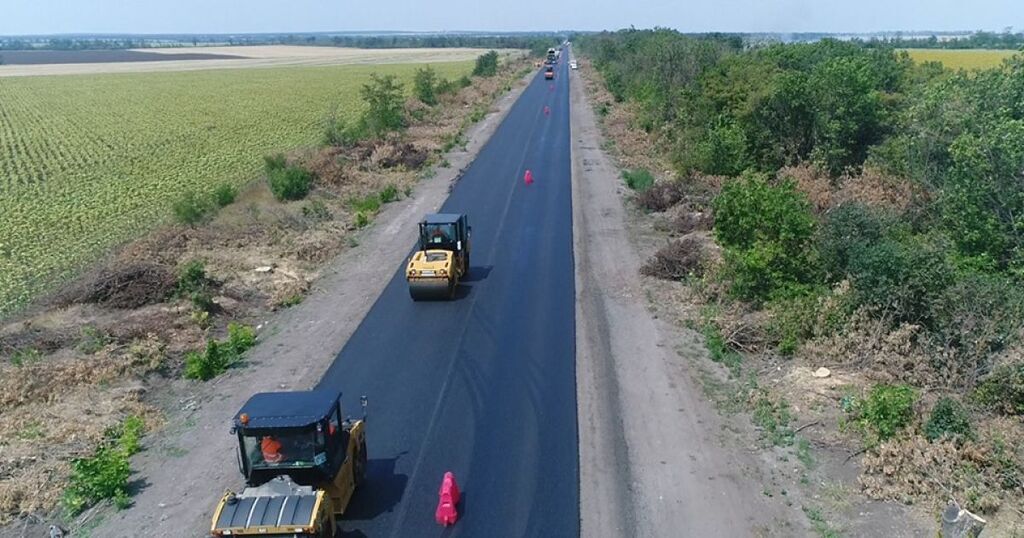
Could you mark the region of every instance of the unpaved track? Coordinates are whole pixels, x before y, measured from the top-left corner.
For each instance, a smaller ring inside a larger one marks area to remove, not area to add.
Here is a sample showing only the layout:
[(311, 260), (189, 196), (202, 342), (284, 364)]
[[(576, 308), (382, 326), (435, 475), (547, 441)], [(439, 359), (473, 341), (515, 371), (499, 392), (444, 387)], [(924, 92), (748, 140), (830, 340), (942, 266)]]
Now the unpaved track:
[(577, 74), (573, 73), (571, 116), (577, 308), (577, 371), (581, 512), (581, 536), (589, 538), (634, 536), (649, 537), (701, 537), (798, 536), (804, 534), (795, 509), (787, 510), (763, 495), (762, 466), (755, 456), (719, 441), (723, 421), (694, 382), (687, 363), (677, 352), (699, 356), (705, 353), (702, 342), (651, 316), (639, 279), (640, 260), (628, 234), (619, 171), (601, 149), (602, 136)]
[(246, 367), (232, 371), (189, 395), (191, 384), (177, 384), (173, 403), (188, 410), (170, 417), (166, 430), (144, 440), (144, 450), (133, 463), (141, 490), (134, 498), (134, 507), (108, 515), (92, 533), (92, 537), (195, 537), (207, 535), (211, 511), (226, 488), (237, 488), (241, 481), (235, 464), (234, 447), (236, 442), (228, 431), (231, 417), (252, 394), (262, 391), (304, 389), (315, 385), (370, 309), (407, 254), (417, 235), (415, 223), (426, 213), (435, 211), (448, 196), (448, 189), (460, 170), (471, 163), (523, 90), (522, 84), (496, 103), (499, 112), (489, 115), (467, 133), (468, 143), (465, 151), (455, 150), (447, 155), (451, 167), (440, 170), (437, 176), (421, 182), (410, 199), (385, 206), (374, 225), (358, 238), (360, 245), (344, 252), (328, 267), (306, 300), (274, 317), (259, 333), (260, 344), (249, 353)]

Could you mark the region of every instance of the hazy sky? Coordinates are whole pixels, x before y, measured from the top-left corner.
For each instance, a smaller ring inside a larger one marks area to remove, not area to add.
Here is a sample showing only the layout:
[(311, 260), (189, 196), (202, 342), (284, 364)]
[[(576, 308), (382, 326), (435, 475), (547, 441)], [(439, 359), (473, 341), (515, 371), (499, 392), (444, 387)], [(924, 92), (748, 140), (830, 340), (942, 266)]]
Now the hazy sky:
[(480, 30), (615, 29), (634, 25), (638, 27), (665, 26), (687, 31), (802, 31), (947, 30), (976, 29), (1001, 30), (1009, 25), (1024, 30), (1024, 0), (682, 0), (673, 2), (665, 0), (520, 0), (512, 2), (489, 2), (485, 0), (187, 0), (0, 0), (0, 35), (56, 33), (220, 33), (355, 30)]

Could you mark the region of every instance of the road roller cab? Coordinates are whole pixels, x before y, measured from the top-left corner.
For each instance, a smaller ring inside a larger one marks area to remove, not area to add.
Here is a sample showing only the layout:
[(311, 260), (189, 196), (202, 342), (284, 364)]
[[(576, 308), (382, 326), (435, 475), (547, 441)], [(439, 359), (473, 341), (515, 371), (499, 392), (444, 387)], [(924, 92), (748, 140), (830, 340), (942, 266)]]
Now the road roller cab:
[(364, 479), (367, 460), (365, 433), (365, 418), (354, 420), (341, 414), (340, 393), (323, 390), (307, 391), (262, 393), (254, 395), (235, 416), (232, 431), (238, 442), (236, 457), (247, 486), (241, 493), (227, 492), (222, 498), (213, 516), (211, 531), (212, 536), (334, 536), (337, 518), (344, 513), (355, 489)]
[(467, 216), (463, 214), (428, 214), (419, 224), (419, 241), (418, 250), (414, 252), (407, 265), (406, 274), (412, 300), (441, 299), (450, 299), (454, 296), (458, 283), (469, 271), (471, 228), (468, 224)]

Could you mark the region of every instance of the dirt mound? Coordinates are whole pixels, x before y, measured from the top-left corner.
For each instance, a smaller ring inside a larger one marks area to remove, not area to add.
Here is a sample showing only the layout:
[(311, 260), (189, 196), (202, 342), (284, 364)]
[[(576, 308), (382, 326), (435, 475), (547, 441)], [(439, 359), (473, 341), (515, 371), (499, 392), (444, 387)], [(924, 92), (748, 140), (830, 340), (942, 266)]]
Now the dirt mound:
[(416, 147), (413, 143), (394, 140), (387, 140), (366, 148), (369, 152), (364, 159), (374, 166), (386, 169), (395, 168), (400, 166), (408, 170), (416, 170), (422, 167), (428, 159), (428, 151)]

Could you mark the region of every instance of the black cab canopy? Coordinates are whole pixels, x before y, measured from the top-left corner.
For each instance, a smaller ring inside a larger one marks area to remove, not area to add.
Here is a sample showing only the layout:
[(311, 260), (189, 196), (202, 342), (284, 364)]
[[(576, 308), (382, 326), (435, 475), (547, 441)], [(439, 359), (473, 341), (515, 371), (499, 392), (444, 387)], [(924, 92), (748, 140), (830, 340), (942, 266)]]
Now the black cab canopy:
[(300, 428), (312, 426), (322, 421), (333, 411), (341, 393), (325, 390), (311, 390), (307, 391), (271, 392), (255, 394), (245, 403), (234, 418), (236, 428), (251, 429)]
[(454, 224), (458, 222), (462, 215), (458, 214), (439, 213), (437, 214), (427, 214), (424, 218), (424, 222), (430, 224)]

